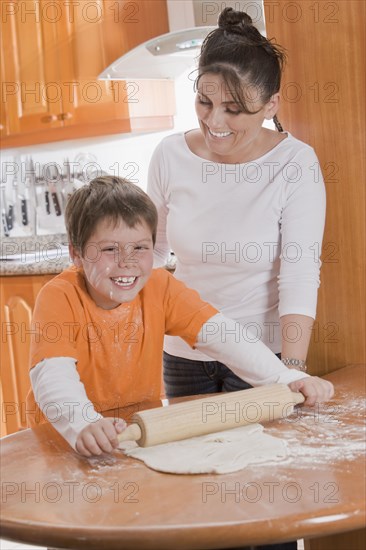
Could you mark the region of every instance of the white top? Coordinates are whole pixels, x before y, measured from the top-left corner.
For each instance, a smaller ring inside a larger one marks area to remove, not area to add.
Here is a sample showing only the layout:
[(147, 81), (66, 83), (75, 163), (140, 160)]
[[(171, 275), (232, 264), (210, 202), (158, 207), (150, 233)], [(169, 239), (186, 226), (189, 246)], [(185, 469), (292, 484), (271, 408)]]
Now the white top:
[[(202, 298), (218, 308), (223, 314), (237, 321), (276, 353), (281, 352), (281, 334), (279, 317), (288, 314), (301, 314), (315, 318), (320, 265), (320, 254), (325, 218), (325, 188), (317, 157), (313, 148), (289, 135), (275, 147), (257, 160), (241, 164), (223, 164), (202, 159), (190, 151), (183, 132), (165, 137), (155, 150), (149, 169), (148, 193), (158, 208), (159, 221), (155, 254), (156, 264), (162, 266), (172, 248), (177, 258), (176, 277), (198, 291)], [(170, 354), (197, 360), (212, 360), (197, 350), (193, 350), (179, 337), (166, 337), (165, 350)], [(296, 339), (296, 327), (292, 328), (290, 337)]]

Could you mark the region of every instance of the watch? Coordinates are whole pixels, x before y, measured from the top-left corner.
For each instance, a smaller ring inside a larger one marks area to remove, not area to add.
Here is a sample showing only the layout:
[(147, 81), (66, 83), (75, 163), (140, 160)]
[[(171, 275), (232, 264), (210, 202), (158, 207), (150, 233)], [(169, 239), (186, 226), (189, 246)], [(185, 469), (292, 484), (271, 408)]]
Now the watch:
[(295, 368), (301, 371), (306, 372), (307, 368), (305, 360), (303, 360), (292, 358), (282, 358), (281, 360), (284, 365), (290, 368)]

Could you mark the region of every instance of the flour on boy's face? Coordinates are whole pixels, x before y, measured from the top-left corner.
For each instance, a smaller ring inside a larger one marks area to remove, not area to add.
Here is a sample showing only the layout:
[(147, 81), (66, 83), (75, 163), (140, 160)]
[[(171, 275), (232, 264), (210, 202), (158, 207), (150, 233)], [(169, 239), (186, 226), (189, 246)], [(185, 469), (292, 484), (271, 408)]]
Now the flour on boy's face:
[(153, 263), (153, 244), (151, 231), (145, 222), (130, 228), (121, 220), (116, 225), (107, 220), (103, 220), (98, 223), (94, 232), (87, 242), (82, 256), (74, 250), (74, 262), (77, 267), (83, 267), (88, 292), (97, 305), (104, 309), (112, 309), (123, 303), (132, 301), (145, 285), (151, 274)]

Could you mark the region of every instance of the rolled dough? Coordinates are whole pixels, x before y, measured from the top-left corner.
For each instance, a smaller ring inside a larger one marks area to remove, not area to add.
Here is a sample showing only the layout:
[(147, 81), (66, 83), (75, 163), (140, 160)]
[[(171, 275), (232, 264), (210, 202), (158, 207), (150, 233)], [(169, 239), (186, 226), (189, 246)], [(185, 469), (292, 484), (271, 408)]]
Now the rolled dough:
[(287, 446), (284, 440), (263, 433), (264, 429), (261, 424), (252, 424), (246, 426), (180, 441), (143, 448), (139, 447), (134, 443), (121, 443), (119, 447), (129, 456), (143, 461), (148, 467), (161, 472), (177, 474), (196, 474), (211, 473), (222, 474), (234, 472), (244, 468), (249, 464), (282, 459), (287, 456)]

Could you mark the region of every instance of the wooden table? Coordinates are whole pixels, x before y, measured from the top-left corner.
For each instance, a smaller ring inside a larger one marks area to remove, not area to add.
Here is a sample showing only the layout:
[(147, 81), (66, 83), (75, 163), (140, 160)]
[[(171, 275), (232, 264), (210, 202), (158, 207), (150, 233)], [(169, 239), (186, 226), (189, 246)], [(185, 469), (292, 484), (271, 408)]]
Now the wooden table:
[(1, 514), (2, 538), (52, 547), (80, 549), (153, 549), (164, 550), (226, 548), (315, 537), (361, 529), (365, 526), (365, 491), (364, 418), (365, 366), (345, 367), (327, 376), (337, 387), (333, 402), (313, 411), (301, 409), (290, 418), (266, 424), (267, 432), (288, 440), (290, 455), (285, 461), (251, 466), (238, 472), (226, 475), (170, 475), (153, 471), (137, 460), (125, 457), (121, 451), (100, 458), (86, 459), (78, 456), (49, 425), (7, 436), (1, 440), (2, 506)]

